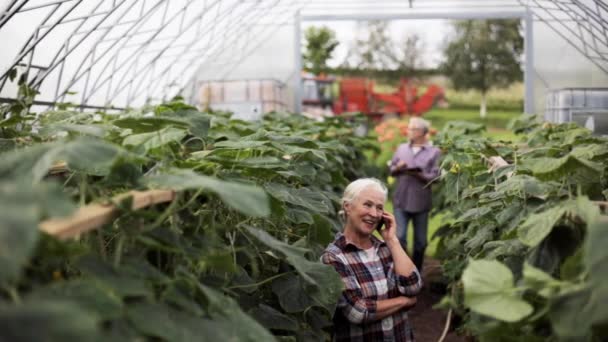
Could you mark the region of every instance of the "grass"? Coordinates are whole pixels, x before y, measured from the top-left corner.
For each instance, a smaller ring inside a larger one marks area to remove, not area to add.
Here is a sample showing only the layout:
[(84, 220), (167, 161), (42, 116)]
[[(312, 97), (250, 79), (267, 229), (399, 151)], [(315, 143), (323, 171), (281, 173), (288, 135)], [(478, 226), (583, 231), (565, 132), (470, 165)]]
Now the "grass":
[[(523, 102), (524, 86), (522, 82), (518, 82), (511, 85), (510, 87), (502, 89), (491, 89), (486, 96), (488, 108), (500, 108), (518, 111), (523, 110)], [(450, 87), (446, 87), (446, 97), (449, 103), (454, 107), (478, 108), (481, 101), (481, 92), (474, 90), (465, 91), (461, 90), (457, 91)]]

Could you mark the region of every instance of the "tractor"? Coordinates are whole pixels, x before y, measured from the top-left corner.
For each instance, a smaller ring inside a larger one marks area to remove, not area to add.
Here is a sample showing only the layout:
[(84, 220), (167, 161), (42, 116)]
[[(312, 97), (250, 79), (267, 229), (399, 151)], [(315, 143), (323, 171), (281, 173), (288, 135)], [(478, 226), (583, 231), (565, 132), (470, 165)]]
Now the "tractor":
[[(408, 115), (421, 116), (438, 104), (445, 102), (445, 94), (443, 88), (433, 84), (429, 85), (423, 95), (418, 94), (419, 90), (409, 79), (402, 78), (396, 91), (389, 93), (376, 92), (374, 81), (366, 78), (343, 78), (339, 80), (332, 77), (323, 76), (313, 77), (303, 77), (303, 87), (304, 91), (303, 104), (306, 111), (321, 111), (326, 113), (330, 111), (335, 115), (351, 112), (361, 112), (377, 122), (390, 115), (404, 116)], [(337, 83), (338, 91), (334, 90)], [(334, 93), (338, 93), (335, 99)]]

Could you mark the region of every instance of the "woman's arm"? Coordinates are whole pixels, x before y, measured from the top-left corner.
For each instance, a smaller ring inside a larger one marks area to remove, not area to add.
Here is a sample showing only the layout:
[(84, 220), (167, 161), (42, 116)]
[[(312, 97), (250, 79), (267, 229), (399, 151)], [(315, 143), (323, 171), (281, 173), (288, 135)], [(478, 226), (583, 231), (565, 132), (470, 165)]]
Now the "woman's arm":
[(409, 298), (404, 296), (383, 300), (374, 300), (365, 298), (353, 272), (335, 255), (331, 253), (324, 253), (321, 259), (323, 263), (333, 266), (339, 273), (345, 286), (345, 288), (338, 302), (338, 308), (351, 323), (358, 324), (366, 323), (380, 320), (404, 308), (413, 306), (416, 302), (416, 298)]
[(393, 263), (393, 268), (394, 276), (398, 291), (405, 296), (416, 296), (420, 291), (422, 287), (422, 279), (415, 265), (403, 249), (400, 242), (396, 236), (396, 223), (393, 215), (389, 213), (384, 213), (385, 227), (381, 233), (387, 246), (390, 251)]
[(414, 297), (399, 296), (391, 299), (377, 301), (375, 320), (380, 320), (393, 314), (405, 308), (413, 307), (416, 303), (416, 298)]

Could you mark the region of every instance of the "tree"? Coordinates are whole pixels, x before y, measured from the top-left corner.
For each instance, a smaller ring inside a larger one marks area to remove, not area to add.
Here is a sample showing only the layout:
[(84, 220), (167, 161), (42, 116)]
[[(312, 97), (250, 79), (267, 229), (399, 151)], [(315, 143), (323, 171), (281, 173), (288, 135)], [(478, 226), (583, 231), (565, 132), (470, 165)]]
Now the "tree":
[(423, 57), (425, 48), (424, 43), (418, 34), (414, 33), (405, 33), (401, 40), (397, 41), (391, 37), (389, 30), (389, 23), (385, 21), (371, 21), (365, 23), (364, 26), (359, 26), (355, 43), (349, 50), (342, 66), (348, 68), (355, 68), (369, 70), (392, 70), (403, 75), (407, 75), (419, 69), (424, 67)]
[(425, 65), (423, 58), (426, 48), (424, 42), (417, 33), (412, 33), (410, 34), (406, 33), (403, 37), (400, 44), (395, 44), (395, 51), (390, 56), (397, 65), (398, 69), (409, 72), (423, 68)]
[(447, 45), (444, 51), (445, 59), (442, 68), (444, 72), (451, 80), (456, 90), (476, 89), (481, 92), (480, 117), (486, 117), (486, 94), (491, 87), (504, 88), (516, 81), (521, 81), (523, 77), (521, 62), (523, 50), (523, 38), (521, 32), (521, 22), (517, 20), (492, 20), (476, 21), (469, 20), (454, 23), (456, 36)]
[(313, 26), (306, 29), (305, 35), (306, 43), (306, 49), (304, 55), (303, 55), (304, 69), (317, 75), (328, 69), (327, 62), (332, 56), (335, 49), (339, 43), (335, 37), (335, 33), (330, 29), (326, 27), (315, 27)]

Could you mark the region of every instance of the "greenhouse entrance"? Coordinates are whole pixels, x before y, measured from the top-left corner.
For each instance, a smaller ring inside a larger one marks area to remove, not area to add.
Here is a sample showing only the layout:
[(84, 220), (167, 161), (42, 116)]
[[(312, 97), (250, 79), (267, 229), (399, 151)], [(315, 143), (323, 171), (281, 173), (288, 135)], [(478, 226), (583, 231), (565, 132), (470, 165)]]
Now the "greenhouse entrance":
[[(440, 11), (393, 14), (371, 14), (341, 15), (324, 14), (310, 15), (302, 15), (298, 12), (295, 18), (294, 40), (296, 43), (294, 49), (295, 62), (296, 70), (301, 70), (303, 65), (302, 60), (302, 49), (301, 45), (302, 37), (302, 24), (306, 22), (349, 21), (384, 21), (407, 20), (442, 19), (459, 20), (509, 19), (521, 19), (524, 24), (524, 83), (524, 113), (535, 114), (534, 97), (534, 51), (533, 28), (533, 14), (528, 10), (515, 11), (511, 10), (503, 11), (481, 11), (460, 13), (453, 11)], [(302, 89), (302, 75), (299, 73), (295, 73), (293, 84), (295, 92), (294, 102), (295, 112), (302, 112), (303, 87)]]

